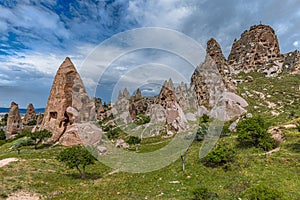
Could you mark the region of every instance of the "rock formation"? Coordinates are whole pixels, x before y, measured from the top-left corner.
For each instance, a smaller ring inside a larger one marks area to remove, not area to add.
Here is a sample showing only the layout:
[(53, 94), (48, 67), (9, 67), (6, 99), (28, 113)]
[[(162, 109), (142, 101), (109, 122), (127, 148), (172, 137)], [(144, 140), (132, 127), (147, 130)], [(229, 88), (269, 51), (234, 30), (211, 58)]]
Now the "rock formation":
[(8, 138), (12, 137), (16, 134), (20, 133), (22, 129), (22, 124), (21, 117), (19, 111), (18, 104), (17, 104), (14, 102), (12, 102), (10, 108), (10, 109), (7, 120), (7, 126), (6, 130), (8, 137)]
[(30, 103), (27, 108), (26, 113), (23, 119), (23, 124), (27, 124), (29, 122), (33, 120), (36, 120), (36, 113), (34, 107), (32, 103)]
[(171, 79), (169, 81), (165, 81), (159, 94), (156, 99), (154, 103), (150, 105), (147, 111), (147, 115), (151, 116), (151, 123), (162, 123), (160, 122), (166, 123), (167, 126), (169, 130), (176, 131), (184, 130), (187, 121), (184, 113), (182, 109), (179, 104), (175, 94), (173, 83)]
[(37, 121), (37, 125), (41, 125), (42, 124), (44, 115), (42, 113), (38, 113), (36, 121)]
[(80, 140), (77, 129), (76, 123), (84, 122), (95, 119), (95, 106), (94, 102), (90, 100), (86, 92), (82, 81), (71, 60), (67, 57), (61, 65), (58, 70), (54, 79), (51, 91), (49, 96), (44, 115), (44, 118), (40, 129), (46, 129), (52, 132), (53, 136), (50, 140), (53, 142), (59, 142), (64, 145), (70, 146), (80, 144)]
[(278, 40), (276, 35), (273, 29), (269, 26), (264, 25), (260, 24), (261, 25), (255, 25), (250, 28), (250, 30), (246, 30), (241, 36), (240, 40), (235, 40), (233, 45), (228, 59), (228, 63), (232, 68), (234, 73), (238, 73), (242, 71), (244, 72), (248, 72), (256, 70), (258, 66), (261, 66), (266, 63), (279, 58), (280, 56), (280, 52)]

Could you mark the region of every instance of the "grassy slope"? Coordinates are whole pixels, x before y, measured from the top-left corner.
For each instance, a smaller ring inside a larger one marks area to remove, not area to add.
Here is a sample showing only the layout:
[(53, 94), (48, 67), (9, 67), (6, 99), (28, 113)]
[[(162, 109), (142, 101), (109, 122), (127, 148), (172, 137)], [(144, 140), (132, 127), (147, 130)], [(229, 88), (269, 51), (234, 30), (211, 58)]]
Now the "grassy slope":
[[(0, 195), (4, 196), (19, 189), (33, 191), (48, 199), (167, 199), (188, 199), (191, 195), (191, 190), (198, 185), (204, 185), (219, 194), (220, 199), (237, 199), (244, 190), (253, 185), (261, 183), (284, 192), (288, 199), (300, 199), (300, 133), (293, 129), (286, 131), (287, 141), (281, 145), (281, 150), (265, 157), (259, 149), (237, 149), (238, 154), (235, 162), (227, 169), (220, 167), (214, 168), (206, 167), (198, 160), (198, 154), (201, 143), (193, 143), (186, 161), (186, 173), (181, 172), (181, 161), (179, 160), (164, 169), (144, 174), (133, 174), (120, 172), (109, 175), (112, 170), (99, 162), (87, 168), (88, 180), (81, 180), (76, 171), (67, 169), (63, 164), (56, 161), (55, 156), (65, 147), (44, 148), (36, 150), (31, 147), (23, 148), (19, 156), (16, 151), (10, 151), (7, 144), (0, 147), (0, 159), (11, 157), (22, 158), (19, 162), (12, 163), (0, 169)], [(258, 96), (245, 97), (249, 103), (249, 111), (255, 115), (262, 115), (272, 124), (281, 124), (290, 120), (295, 116), (299, 115), (299, 89), (299, 76), (291, 76), (280, 79), (266, 79), (256, 74), (251, 74), (258, 79), (251, 83), (242, 83), (239, 87), (240, 93), (254, 90), (272, 95), (268, 100), (278, 104), (282, 101), (283, 108), (274, 109), (278, 112), (285, 111), (275, 118), (270, 115), (270, 109), (260, 100)], [(170, 140), (159, 142), (156, 138), (145, 140), (138, 148), (139, 152), (148, 152), (160, 148)], [(236, 135), (221, 138), (219, 142), (230, 144), (236, 149)], [(294, 102), (289, 106), (285, 103), (291, 103), (294, 98)], [(258, 105), (259, 109), (254, 109), (254, 105)], [(170, 183), (173, 181), (179, 181), (179, 183)], [(292, 117), (291, 111), (295, 112)]]

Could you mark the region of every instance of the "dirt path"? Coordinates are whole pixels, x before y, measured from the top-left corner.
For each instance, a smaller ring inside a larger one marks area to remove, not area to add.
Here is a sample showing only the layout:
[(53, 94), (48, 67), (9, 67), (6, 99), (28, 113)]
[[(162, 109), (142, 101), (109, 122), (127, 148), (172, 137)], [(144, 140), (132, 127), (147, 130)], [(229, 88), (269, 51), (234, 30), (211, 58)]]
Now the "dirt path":
[(2, 167), (10, 163), (10, 162), (14, 162), (20, 160), (16, 158), (8, 158), (6, 159), (0, 160), (0, 167)]

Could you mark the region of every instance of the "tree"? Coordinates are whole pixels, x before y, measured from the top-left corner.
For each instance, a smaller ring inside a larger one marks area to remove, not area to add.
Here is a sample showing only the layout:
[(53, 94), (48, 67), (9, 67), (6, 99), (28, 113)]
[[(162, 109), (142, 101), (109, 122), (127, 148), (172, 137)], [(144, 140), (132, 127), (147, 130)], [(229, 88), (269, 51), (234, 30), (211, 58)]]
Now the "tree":
[(4, 130), (0, 129), (0, 140), (6, 140), (6, 136)]
[(222, 145), (218, 145), (215, 149), (209, 152), (203, 159), (204, 164), (211, 167), (220, 166), (233, 162), (236, 155), (236, 153), (234, 149), (230, 147)]
[(35, 142), (35, 148), (36, 150), (39, 143), (40, 143), (47, 138), (49, 138), (53, 135), (52, 134), (50, 131), (44, 129), (44, 130), (39, 131), (31, 133), (30, 135), (31, 139), (33, 139)]
[(21, 147), (26, 146), (30, 146), (34, 144), (34, 140), (33, 140), (29, 137), (24, 137), (22, 138), (21, 138), (17, 140), (12, 144), (12, 148), (17, 150), (18, 151), (18, 155), (19, 153), (20, 155)]
[(2, 120), (2, 125), (6, 126), (7, 124), (8, 114), (5, 114), (2, 119), (1, 122)]
[(94, 164), (95, 158), (90, 154), (88, 150), (81, 146), (74, 146), (64, 150), (58, 155), (57, 159), (61, 162), (65, 163), (65, 165), (71, 169), (76, 168), (80, 174), (82, 179), (84, 179), (86, 178), (86, 174), (85, 172), (86, 166), (93, 164)]
[(250, 147), (252, 146), (261, 148), (267, 151), (271, 150), (271, 149), (275, 148), (275, 141), (271, 138), (271, 134), (267, 132), (267, 127), (264, 121), (261, 117), (252, 117), (254, 118), (249, 118), (242, 121), (238, 124), (236, 128), (238, 133), (238, 140), (241, 146)]

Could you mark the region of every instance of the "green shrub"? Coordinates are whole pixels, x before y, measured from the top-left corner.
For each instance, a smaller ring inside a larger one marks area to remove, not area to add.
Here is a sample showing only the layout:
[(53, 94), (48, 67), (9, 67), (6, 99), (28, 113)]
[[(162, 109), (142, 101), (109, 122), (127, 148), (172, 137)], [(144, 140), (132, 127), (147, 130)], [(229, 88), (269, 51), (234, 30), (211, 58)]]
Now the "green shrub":
[(121, 128), (117, 127), (115, 128), (109, 129), (109, 131), (107, 133), (107, 137), (110, 139), (115, 139), (119, 137), (119, 136), (124, 134), (123, 130)]
[(131, 145), (139, 144), (141, 141), (141, 139), (139, 137), (131, 136), (128, 138), (127, 138), (126, 142)]
[(1, 146), (7, 142), (4, 140), (0, 140), (0, 146)]
[(32, 139), (36, 142), (34, 143), (35, 145), (35, 149), (37, 149), (38, 144), (39, 144), (44, 140), (47, 138), (50, 138), (52, 135), (53, 134), (49, 131), (44, 129), (44, 130), (34, 132), (30, 134), (31, 139)]
[(151, 119), (150, 116), (146, 116), (142, 114), (140, 114), (136, 116), (135, 122), (137, 125), (141, 125), (149, 123)]
[(208, 126), (204, 123), (203, 122), (197, 130), (195, 138), (195, 141), (202, 141), (204, 138), (208, 133)]
[(260, 185), (252, 187), (251, 187), (244, 192), (243, 197), (250, 200), (280, 200), (284, 199), (283, 193), (275, 189), (268, 187), (264, 185), (260, 184)]
[(4, 130), (0, 129), (0, 140), (6, 140), (6, 136)]
[(200, 125), (202, 123), (206, 123), (210, 121), (210, 117), (206, 114), (203, 114), (200, 118)]
[(71, 169), (76, 168), (80, 174), (82, 179), (84, 179), (86, 178), (86, 174), (85, 172), (86, 166), (93, 164), (94, 164), (95, 160), (95, 159), (90, 153), (87, 149), (81, 146), (74, 146), (63, 150), (57, 157), (57, 160), (61, 162), (65, 163), (65, 165)]
[(236, 154), (235, 150), (232, 148), (231, 147), (218, 145), (218, 146), (207, 154), (206, 157), (203, 158), (203, 161), (206, 166), (217, 167), (215, 166), (220, 166), (233, 162)]
[(35, 120), (31, 120), (26, 124), (29, 126), (33, 126), (37, 124), (37, 121)]
[(223, 128), (222, 127), (221, 137), (229, 136), (231, 133), (230, 129), (229, 131), (230, 124), (233, 122), (229, 121), (227, 122), (225, 122)]
[(216, 193), (210, 192), (207, 188), (203, 186), (198, 186), (200, 187), (196, 187), (192, 192), (193, 195), (192, 200), (216, 200), (218, 199), (218, 195)]
[(271, 138), (271, 134), (267, 132), (267, 127), (265, 124), (263, 119), (259, 117), (252, 117), (254, 118), (249, 118), (240, 122), (237, 126), (238, 138), (238, 142), (239, 142), (241, 146), (246, 147), (252, 147), (252, 146), (261, 148), (267, 151), (271, 150), (271, 149), (275, 148), (275, 141)]

